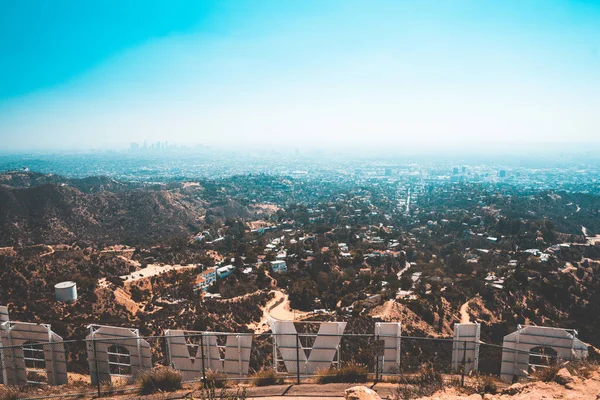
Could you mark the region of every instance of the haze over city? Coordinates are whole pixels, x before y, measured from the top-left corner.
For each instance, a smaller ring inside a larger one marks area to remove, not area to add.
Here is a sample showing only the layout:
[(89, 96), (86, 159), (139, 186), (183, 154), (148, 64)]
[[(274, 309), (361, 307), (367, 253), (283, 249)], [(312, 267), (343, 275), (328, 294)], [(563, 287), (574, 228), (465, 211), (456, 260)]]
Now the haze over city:
[(380, 147), (424, 150), (507, 149), (517, 145), (590, 148), (600, 141), (600, 2), (543, 0), (539, 1), (373, 1), (186, 1), (153, 3), (108, 1), (97, 4), (74, 2), (3, 2), (0, 7), (0, 139), (3, 151), (110, 149), (129, 149), (130, 142), (159, 141), (191, 145), (318, 148), (323, 147)]

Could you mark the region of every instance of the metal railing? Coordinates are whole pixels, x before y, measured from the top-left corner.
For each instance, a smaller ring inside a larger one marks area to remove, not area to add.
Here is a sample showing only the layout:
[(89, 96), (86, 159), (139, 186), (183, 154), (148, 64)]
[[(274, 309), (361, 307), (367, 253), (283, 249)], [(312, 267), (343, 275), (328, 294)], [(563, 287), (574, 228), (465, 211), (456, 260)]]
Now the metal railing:
[[(147, 343), (151, 361), (151, 367), (160, 366), (172, 367), (183, 372), (185, 382), (200, 382), (205, 385), (210, 381), (227, 380), (237, 381), (252, 380), (254, 372), (272, 368), (279, 377), (298, 384), (321, 375), (323, 369), (338, 369), (350, 364), (360, 365), (373, 381), (377, 382), (390, 377), (400, 377), (418, 374), (426, 365), (438, 372), (460, 378), (464, 384), (467, 364), (474, 362), (467, 357), (467, 346), (475, 342), (450, 338), (436, 338), (393, 335), (357, 334), (350, 333), (336, 334), (317, 334), (313, 332), (281, 333), (231, 333), (203, 332), (180, 335), (142, 336), (135, 338), (112, 338), (67, 340), (60, 342), (39, 342), (16, 346), (0, 346), (1, 376), (6, 379), (8, 372), (17, 375), (30, 370), (27, 364), (34, 360), (28, 352), (35, 350), (36, 374), (51, 376), (57, 362), (65, 362), (69, 384), (91, 390), (95, 381), (95, 391), (99, 396), (107, 391), (132, 390), (127, 388), (120, 389), (105, 386), (120, 378), (131, 382), (149, 366), (142, 365), (142, 356), (124, 348), (133, 346), (144, 351), (141, 341)], [(540, 354), (527, 352), (479, 342), (478, 369), (481, 373), (500, 376), (503, 350), (539, 358)], [(452, 363), (453, 347), (456, 342), (462, 351), (458, 368)], [(49, 354), (55, 354), (57, 345), (64, 346), (64, 361), (50, 359)], [(400, 339), (400, 348), (386, 348), (384, 343), (387, 338)], [(315, 347), (316, 338), (330, 338), (333, 345), (322, 347)], [(389, 358), (395, 356), (394, 350), (398, 350), (400, 362), (392, 369), (389, 365)], [(249, 337), (250, 346), (240, 346), (241, 340), (235, 341), (231, 337)], [(102, 364), (108, 364), (108, 380), (101, 376)], [(549, 363), (558, 362), (560, 358), (550, 355), (542, 355)], [(289, 337), (293, 346), (281, 346), (281, 338)], [(24, 384), (40, 385), (45, 383), (27, 379)], [(179, 340), (179, 353), (175, 354), (174, 340)], [(101, 352), (102, 345), (109, 345), (112, 350)], [(176, 362), (177, 357), (181, 358), (186, 363)], [(39, 368), (43, 360), (46, 368)], [(312, 353), (320, 356), (310, 358)]]

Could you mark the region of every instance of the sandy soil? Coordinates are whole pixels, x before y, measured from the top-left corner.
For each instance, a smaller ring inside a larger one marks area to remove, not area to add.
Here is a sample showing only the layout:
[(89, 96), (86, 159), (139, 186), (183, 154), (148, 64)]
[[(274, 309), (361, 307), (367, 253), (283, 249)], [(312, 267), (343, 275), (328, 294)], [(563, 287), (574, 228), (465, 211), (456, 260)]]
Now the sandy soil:
[(252, 221), (249, 223), (251, 231), (252, 230), (256, 230), (258, 229), (267, 227), (272, 225), (271, 223), (263, 220), (255, 220), (257, 221)]
[(278, 292), (280, 296), (283, 295), (283, 300), (275, 305), (269, 312), (270, 316), (276, 319), (282, 320), (293, 321), (307, 316), (312, 313), (291, 309), (289, 300), (288, 295), (281, 292)]
[(376, 318), (380, 318), (384, 320), (389, 320), (387, 319), (393, 318), (392, 315), (392, 310), (395, 302), (392, 298), (392, 300), (388, 300), (382, 307), (376, 307), (371, 315), (371, 317)]
[(270, 292), (274, 294), (274, 298), (269, 301), (262, 309), (263, 311), (263, 315), (258, 323), (254, 323), (248, 324), (248, 328), (252, 330), (256, 333), (264, 333), (270, 329), (268, 322), (269, 318), (274, 318), (280, 320), (292, 321), (303, 318), (311, 314), (312, 313), (291, 309), (290, 307), (288, 295), (278, 290), (273, 290)]
[(587, 240), (587, 244), (592, 246), (597, 244), (600, 243), (600, 235), (597, 235), (593, 237), (589, 236), (588, 237), (588, 232), (586, 227), (582, 226), (582, 232), (584, 236), (585, 236)]
[(460, 323), (463, 324), (467, 324), (471, 322), (469, 312), (469, 302), (473, 299), (471, 299), (466, 302), (460, 307)]
[(197, 265), (167, 265), (149, 264), (147, 267), (127, 275), (119, 276), (129, 282), (135, 281), (158, 275), (172, 270), (177, 270), (195, 268)]
[(419, 400), (480, 400), (484, 399), (489, 400), (517, 400), (552, 399), (575, 400), (575, 399), (590, 400), (595, 400), (600, 398), (600, 374), (596, 372), (588, 379), (582, 379), (574, 376), (572, 383), (561, 384), (554, 382), (540, 382), (518, 383), (511, 386), (494, 395), (488, 394), (484, 397), (478, 394), (468, 395), (459, 393), (457, 389), (451, 388), (445, 390), (437, 393), (433, 396), (420, 398)]
[(256, 204), (251, 206), (256, 210), (259, 210), (265, 212), (272, 213), (276, 213), (279, 209), (279, 207), (273, 204), (266, 204), (262, 203), (260, 204)]
[(17, 254), (13, 247), (0, 247), (0, 255), (4, 255), (12, 257), (16, 256)]

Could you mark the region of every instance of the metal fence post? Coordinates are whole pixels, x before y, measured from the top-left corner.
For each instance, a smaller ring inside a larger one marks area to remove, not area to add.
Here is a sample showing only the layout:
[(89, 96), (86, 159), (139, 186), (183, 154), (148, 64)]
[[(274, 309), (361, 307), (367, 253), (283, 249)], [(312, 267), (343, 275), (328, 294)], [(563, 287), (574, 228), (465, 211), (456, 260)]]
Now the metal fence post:
[(205, 361), (204, 342), (204, 334), (201, 334), (200, 337), (201, 358), (202, 364), (202, 380), (204, 388), (207, 388), (206, 376), (205, 367)]
[(101, 386), (99, 370), (99, 366), (97, 354), (96, 340), (95, 337), (92, 337), (93, 351), (95, 370), (95, 374), (97, 390), (98, 397), (101, 397)]
[(299, 386), (300, 382), (300, 359), (299, 361), (300, 347), (299, 335), (300, 334), (296, 333), (296, 358), (297, 378), (297, 383)]
[(0, 340), (0, 383), (7, 385), (5, 381), (6, 381), (5, 376), (4, 378), (5, 372), (4, 374), (5, 368), (4, 350), (4, 346)]
[(373, 347), (375, 350), (376, 355), (375, 372), (375, 382), (373, 383), (377, 383), (379, 379), (379, 349), (377, 348), (378, 342), (379, 341), (378, 336), (374, 336), (374, 343)]
[(463, 356), (462, 365), (461, 382), (461, 386), (464, 386), (465, 373), (466, 367), (466, 352), (467, 342), (466, 339), (463, 343)]

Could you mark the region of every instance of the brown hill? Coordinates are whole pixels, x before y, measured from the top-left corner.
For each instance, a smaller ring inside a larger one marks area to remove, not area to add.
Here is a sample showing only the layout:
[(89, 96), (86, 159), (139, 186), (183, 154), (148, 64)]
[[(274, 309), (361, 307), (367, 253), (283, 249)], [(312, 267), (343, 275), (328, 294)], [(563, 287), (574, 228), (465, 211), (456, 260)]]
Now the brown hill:
[(89, 185), (87, 192), (69, 185), (53, 183), (21, 188), (0, 185), (0, 246), (45, 243), (57, 243), (88, 242), (96, 244), (133, 243), (147, 243), (183, 234), (190, 234), (197, 230), (200, 219), (204, 214), (204, 203), (198, 199), (175, 190), (155, 190), (144, 188), (121, 191), (97, 190), (99, 186)]

